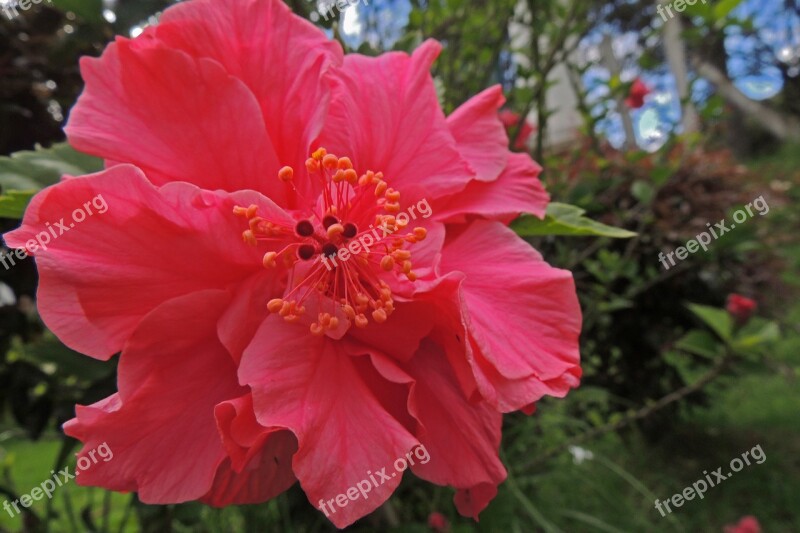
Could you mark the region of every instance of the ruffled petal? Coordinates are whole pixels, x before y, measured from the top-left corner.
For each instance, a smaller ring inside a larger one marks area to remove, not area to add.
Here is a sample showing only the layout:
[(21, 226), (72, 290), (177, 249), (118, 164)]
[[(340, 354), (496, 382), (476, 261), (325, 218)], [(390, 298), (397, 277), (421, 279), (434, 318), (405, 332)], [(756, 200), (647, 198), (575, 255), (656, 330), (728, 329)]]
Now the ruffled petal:
[(503, 412), (522, 409), (545, 395), (564, 396), (569, 389), (578, 385), (580, 374), (578, 341), (581, 327), (581, 313), (571, 273), (548, 266), (536, 251), (501, 224), (487, 221), (476, 221), (444, 247), (441, 267), (444, 272), (462, 272), (465, 276), (459, 291), (453, 294), (450, 301), (462, 309), (462, 324), (469, 335), (469, 343), (465, 350), (482, 395)]
[[(40, 277), (38, 304), (43, 321), (66, 344), (77, 351), (99, 358), (107, 358), (118, 351), (143, 316), (163, 302), (175, 297), (204, 289), (233, 287), (263, 268), (259, 252), (241, 241), (241, 232), (247, 228), (246, 221), (233, 215), (233, 205), (258, 204), (263, 212), (276, 220), (285, 220), (286, 215), (269, 200), (253, 192), (231, 194), (206, 192), (186, 183), (171, 183), (159, 189), (151, 184), (138, 169), (123, 164), (95, 175), (68, 179), (39, 193), (26, 212), (22, 226), (4, 237), (10, 246), (24, 248), (38, 235), (57, 234), (44, 248), (35, 251)], [(91, 209), (94, 200), (93, 214), (79, 223), (71, 223), (74, 211)]]
[(292, 13), (286, 4), (277, 0), (244, 0), (240, 1), (196, 0), (167, 9), (155, 30), (155, 37), (169, 47), (177, 48), (195, 57), (212, 59), (223, 66), (230, 75), (243, 81), (257, 100), (274, 151), (282, 165), (291, 165), (299, 170), (310, 152), (311, 143), (320, 133), (330, 97), (329, 80), (331, 67), (342, 64), (343, 52), (339, 43), (328, 38), (319, 28)]
[(494, 181), (506, 167), (510, 153), (508, 149), (509, 142), (505, 129), (498, 115), (498, 110), (505, 102), (501, 86), (496, 85), (471, 98), (452, 113), (447, 119), (448, 126), (457, 143), (459, 152), (474, 171), (477, 181)]
[(178, 50), (164, 48), (150, 41), (141, 42), (119, 39), (108, 47), (100, 58), (83, 58), (80, 65), (86, 88), (71, 112), (66, 131), (69, 141), (76, 149), (113, 161), (135, 164), (143, 170), (151, 181), (158, 185), (173, 181), (186, 181), (204, 188), (232, 191), (246, 189), (260, 190), (278, 201), (285, 195), (285, 186), (276, 178), (280, 163), (268, 136), (257, 99), (245, 84), (227, 73), (221, 65), (208, 59), (192, 57)]
[(214, 416), (215, 406), (221, 402), (241, 396), (246, 390), (237, 383), (236, 369), (227, 352), (215, 337), (215, 325), (220, 310), (230, 298), (224, 291), (204, 291), (169, 301), (147, 316), (132, 335), (121, 355), (118, 373), (119, 393), (91, 406), (78, 406), (76, 417), (64, 425), (65, 433), (82, 441), (84, 445), (79, 455), (79, 464), (89, 462), (99, 447), (105, 445), (113, 455), (106, 461), (98, 461), (82, 471), (77, 479), (81, 485), (98, 486), (120, 491), (137, 491), (142, 502), (165, 504), (198, 499), (209, 491), (218, 468), (226, 456)]
[(488, 219), (508, 223), (523, 213), (531, 213), (543, 219), (550, 199), (539, 178), (542, 168), (526, 154), (511, 154), (507, 166), (496, 180), (491, 182), (472, 181), (462, 192), (442, 200), (435, 205), (436, 219), (454, 223), (464, 223), (471, 214)]
[(474, 174), (462, 158), (438, 101), (430, 69), (442, 46), (434, 41), (427, 41), (410, 56), (404, 53), (394, 52), (375, 57), (352, 54), (346, 56), (343, 68), (334, 88), (328, 118), (318, 143), (337, 155), (350, 157), (358, 171), (372, 170), (384, 172), (388, 184), (401, 192), (405, 200), (434, 199), (463, 189)]
[[(470, 490), (487, 485), (496, 488), (506, 477), (506, 472), (498, 456), (501, 437), (502, 415), (485, 402), (470, 402), (463, 392), (442, 348), (430, 341), (424, 341), (412, 360), (398, 366), (379, 354), (372, 354), (374, 365), (388, 379), (395, 382), (410, 384), (409, 409), (420, 425), (417, 435), (426, 454), (415, 456), (416, 461), (412, 468), (413, 472), (420, 477), (437, 484), (451, 486), (463, 490)], [(463, 515), (473, 516), (473, 509)]]
[(291, 467), (291, 457), (297, 449), (296, 439), (290, 431), (267, 429), (257, 423), (252, 404), (252, 395), (248, 393), (242, 397), (216, 405), (215, 411), (218, 427), (229, 457), (219, 468), (210, 491), (202, 499), (205, 503), (218, 507), (235, 504), (247, 504), (264, 502), (278, 495), (290, 487), (296, 480)]
[[(240, 380), (251, 386), (256, 417), (261, 426), (288, 429), (296, 435), (299, 446), (293, 460), (293, 469), (310, 501), (319, 508), (339, 527), (344, 527), (374, 510), (388, 498), (400, 482), (402, 474), (394, 470), (394, 462), (412, 450), (419, 443), (404, 426), (394, 418), (376, 398), (370, 387), (380, 387), (379, 382), (367, 384), (358, 369), (358, 359), (345, 354), (340, 341), (311, 336), (304, 327), (287, 324), (279, 318), (272, 317), (263, 324), (250, 347), (245, 351), (240, 368)], [(365, 489), (359, 492), (358, 483)]]

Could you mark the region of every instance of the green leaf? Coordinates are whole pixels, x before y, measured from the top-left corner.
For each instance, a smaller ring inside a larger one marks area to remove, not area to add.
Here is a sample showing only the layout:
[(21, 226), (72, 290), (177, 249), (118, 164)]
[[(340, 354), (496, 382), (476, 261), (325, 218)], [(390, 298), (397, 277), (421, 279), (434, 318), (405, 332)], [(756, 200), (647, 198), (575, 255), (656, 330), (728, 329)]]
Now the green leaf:
[(656, 195), (656, 189), (651, 184), (641, 180), (638, 180), (633, 183), (631, 190), (632, 195), (640, 202), (644, 204), (648, 204), (652, 202)]
[(31, 198), (36, 194), (36, 190), (19, 191), (15, 190), (11, 190), (6, 194), (0, 195), (0, 218), (21, 219), (24, 212)]
[(732, 336), (734, 323), (732, 318), (725, 310), (711, 307), (694, 304), (688, 304), (687, 307), (726, 342), (730, 341)]
[(714, 18), (718, 21), (720, 21), (728, 16), (741, 2), (741, 0), (718, 0), (715, 4), (713, 8), (713, 12)]
[(513, 229), (521, 236), (544, 236), (548, 235), (571, 236), (592, 236), (616, 238), (630, 238), (636, 236), (636, 233), (606, 225), (592, 220), (584, 216), (585, 210), (576, 206), (554, 202), (549, 204), (544, 220), (533, 216), (523, 215), (513, 225)]
[(74, 175), (80, 175), (100, 171), (103, 167), (102, 160), (76, 151), (66, 143), (58, 143), (47, 149), (39, 147), (33, 151), (23, 151), (15, 153), (8, 157), (0, 157), (0, 187), (3, 191), (10, 190), (37, 190), (55, 183), (65, 174)]
[(677, 348), (693, 354), (712, 359), (716, 359), (721, 353), (719, 340), (706, 331), (694, 329), (690, 331), (675, 344)]
[(748, 325), (738, 332), (731, 345), (733, 350), (738, 353), (751, 353), (765, 346), (780, 340), (781, 336), (779, 327), (775, 322), (753, 319)]

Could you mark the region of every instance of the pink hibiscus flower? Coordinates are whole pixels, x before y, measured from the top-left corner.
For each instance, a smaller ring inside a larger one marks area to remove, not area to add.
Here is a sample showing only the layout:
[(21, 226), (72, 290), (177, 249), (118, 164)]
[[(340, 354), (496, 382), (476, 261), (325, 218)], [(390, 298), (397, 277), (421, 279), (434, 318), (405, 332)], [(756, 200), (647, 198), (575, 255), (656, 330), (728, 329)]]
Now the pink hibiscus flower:
[[(571, 273), (551, 267), (506, 225), (522, 211), (542, 216), (549, 199), (537, 178), (540, 168), (525, 154), (512, 154), (497, 112), (504, 102), (499, 86), (484, 91), (446, 118), (440, 108), (429, 70), (441, 47), (430, 40), (412, 54), (343, 55), (340, 46), (277, 0), (191, 0), (166, 10), (159, 24), (133, 40), (119, 38), (97, 59), (84, 58), (80, 65), (87, 86), (70, 116), (67, 133), (73, 147), (106, 159), (107, 170), (90, 176), (68, 177), (34, 197), (20, 229), (5, 236), (9, 245), (21, 247), (48, 223), (60, 219), (101, 193), (109, 208), (35, 253), (40, 274), (38, 305), (44, 322), (69, 347), (102, 360), (119, 352), (118, 393), (91, 406), (79, 406), (64, 430), (84, 443), (81, 456), (105, 441), (115, 457), (82, 473), (79, 483), (138, 493), (143, 502), (164, 504), (198, 499), (216, 506), (266, 501), (299, 481), (309, 500), (341, 528), (381, 506), (400, 483), (406, 463), (418, 478), (457, 488), (455, 501), (460, 513), (477, 518), (507, 474), (498, 457), (502, 413), (531, 408), (544, 395), (561, 397), (578, 384), (580, 313)], [(423, 446), (430, 461), (415, 460)], [(368, 492), (354, 490), (370, 478)]]

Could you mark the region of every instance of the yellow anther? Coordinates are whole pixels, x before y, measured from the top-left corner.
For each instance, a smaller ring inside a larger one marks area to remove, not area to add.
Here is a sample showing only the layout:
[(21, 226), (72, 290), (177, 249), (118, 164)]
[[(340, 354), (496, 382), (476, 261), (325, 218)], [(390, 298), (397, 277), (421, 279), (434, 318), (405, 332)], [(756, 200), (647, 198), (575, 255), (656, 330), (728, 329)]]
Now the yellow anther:
[(411, 271), (413, 267), (411, 261), (404, 261), (403, 266), (402, 264), (402, 269), (405, 274), (409, 274)]
[(276, 268), (276, 261), (278, 254), (275, 252), (267, 252), (263, 257), (262, 263), (265, 268)]
[(360, 177), (358, 181), (359, 185), (364, 186), (368, 185), (372, 183), (374, 179), (375, 174), (371, 171), (367, 171), (365, 174)]
[(427, 235), (427, 231), (425, 228), (421, 227), (417, 227), (413, 229), (413, 233), (415, 237), (418, 241), (421, 241), (425, 239)]
[(386, 192), (384, 196), (388, 201), (393, 202), (398, 202), (400, 198), (400, 195), (399, 191), (397, 191), (391, 188), (389, 188)]
[(280, 311), (283, 306), (284, 301), (281, 299), (277, 298), (269, 301), (267, 305), (268, 310), (272, 313), (276, 313), (276, 312)]
[(375, 189), (375, 197), (379, 197), (384, 195), (388, 187), (387, 183), (384, 181), (378, 181), (378, 182)]
[(316, 151), (312, 153), (312, 158), (316, 160), (321, 162), (323, 158), (327, 155), (327, 152), (325, 148), (321, 147), (316, 150)]
[(407, 250), (397, 250), (391, 254), (393, 255), (393, 256), (396, 260), (401, 261), (405, 261), (411, 258), (411, 252)]
[(381, 268), (386, 271), (390, 271), (394, 268), (395, 264), (395, 262), (392, 256), (388, 255), (385, 255), (381, 261)]
[(252, 245), (256, 245), (257, 244), (257, 240), (252, 230), (245, 230), (242, 235), (243, 241), (248, 244)]
[(387, 212), (392, 213), (399, 213), (401, 209), (401, 207), (399, 203), (385, 203), (384, 208)]
[(360, 328), (365, 328), (368, 324), (368, 320), (365, 315), (361, 314), (358, 314), (355, 318), (355, 325)]
[(320, 167), (320, 164), (318, 160), (311, 158), (310, 158), (306, 160), (306, 168), (309, 173), (313, 174), (319, 171)]
[(278, 174), (279, 179), (284, 182), (288, 182), (292, 180), (294, 172), (292, 168), (288, 166), (283, 166), (285, 167), (281, 168)]
[(323, 167), (329, 170), (337, 169), (338, 163), (338, 158), (332, 154), (328, 154), (323, 157), (322, 162)]
[(320, 336), (324, 335), (325, 330), (322, 326), (316, 323), (312, 323), (310, 326), (310, 330), (312, 334), (316, 336)]
[(355, 170), (351, 168), (344, 170), (344, 178), (347, 182), (351, 184), (355, 184), (358, 180), (358, 175)]
[(338, 168), (341, 169), (346, 170), (353, 169), (353, 165), (349, 157), (343, 157), (338, 159)]
[(339, 223), (330, 226), (327, 230), (327, 235), (329, 239), (333, 240), (337, 236), (344, 232), (344, 226)]
[(387, 312), (383, 309), (376, 309), (372, 314), (373, 319), (378, 323), (382, 323), (386, 321), (388, 317)]

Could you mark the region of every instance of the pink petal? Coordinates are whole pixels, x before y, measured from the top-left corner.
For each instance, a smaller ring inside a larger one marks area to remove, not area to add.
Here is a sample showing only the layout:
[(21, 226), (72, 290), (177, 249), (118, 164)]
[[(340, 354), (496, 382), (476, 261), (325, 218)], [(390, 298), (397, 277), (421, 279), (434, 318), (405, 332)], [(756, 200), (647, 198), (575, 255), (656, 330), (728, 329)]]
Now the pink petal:
[(463, 192), (444, 199), (434, 207), (437, 219), (452, 223), (465, 221), (469, 215), (475, 215), (490, 219), (508, 223), (523, 213), (531, 213), (540, 218), (544, 217), (550, 198), (538, 177), (542, 168), (526, 154), (510, 154), (508, 165), (496, 181), (490, 182), (472, 181)]
[(577, 385), (580, 374), (578, 340), (581, 327), (581, 312), (570, 272), (549, 267), (534, 249), (501, 224), (485, 221), (476, 221), (443, 248), (442, 271), (464, 272), (462, 306), (467, 311), (463, 320), (471, 335), (470, 362), (483, 395), (505, 412), (524, 408), (545, 394), (562, 396), (571, 388)]
[[(342, 350), (342, 342), (310, 336), (304, 327), (287, 324), (277, 317), (272, 317), (263, 324), (250, 347), (245, 351), (240, 368), (240, 380), (252, 387), (254, 405), (258, 422), (265, 427), (286, 428), (296, 435), (299, 446), (293, 460), (293, 469), (309, 499), (316, 508), (326, 503), (326, 515), (339, 527), (344, 527), (377, 508), (388, 498), (399, 483), (402, 475), (394, 471), (393, 462), (412, 450), (419, 443), (405, 427), (389, 414), (370, 388), (380, 388), (382, 383), (367, 383), (359, 372), (357, 358), (350, 357)], [(365, 498), (355, 488), (360, 481), (370, 485), (370, 475), (384, 470), (389, 479), (371, 487)], [(334, 500), (349, 490), (356, 498), (346, 499), (345, 507), (339, 507)]]
[(100, 59), (83, 58), (80, 64), (86, 87), (71, 113), (66, 130), (70, 142), (76, 149), (111, 160), (135, 164), (141, 168), (155, 185), (174, 181), (186, 181), (205, 188), (229, 190), (256, 189), (279, 200), (285, 193), (284, 187), (275, 177), (281, 165), (267, 134), (257, 100), (243, 82), (231, 76), (216, 62), (206, 59), (197, 59), (179, 51), (156, 46), (145, 46), (122, 38), (108, 47)]
[(240, 396), (245, 390), (237, 383), (235, 366), (215, 335), (215, 325), (219, 311), (230, 297), (223, 291), (204, 291), (173, 300), (161, 306), (146, 317), (132, 335), (121, 355), (118, 372), (119, 393), (91, 406), (77, 406), (77, 417), (64, 424), (65, 432), (85, 443), (78, 457), (89, 457), (104, 442), (114, 455), (108, 461), (98, 462), (81, 472), (78, 480), (81, 485), (100, 486), (113, 490), (136, 491), (144, 503), (176, 503), (200, 498), (210, 489), (216, 471), (226, 456), (214, 418), (214, 407), (220, 402)]
[[(299, 171), (310, 152), (311, 142), (320, 134), (329, 98), (328, 80), (331, 66), (342, 64), (343, 53), (339, 43), (330, 39), (317, 27), (293, 13), (284, 3), (276, 0), (247, 0), (235, 2), (221, 2), (217, 0), (201, 0), (178, 5), (166, 10), (155, 32), (156, 38), (168, 46), (177, 48), (195, 57), (209, 58), (223, 66), (228, 73), (244, 82), (258, 102), (271, 143), (282, 165), (292, 165)], [(275, 177), (267, 174), (261, 179)]]
[(261, 269), (239, 284), (236, 288), (231, 303), (221, 316), (218, 326), (218, 336), (238, 365), (244, 351), (251, 342), (260, 325), (270, 314), (266, 305), (271, 299), (283, 297), (286, 287), (285, 279), (281, 276), (267, 270)]
[(372, 359), (377, 368), (386, 378), (399, 383), (411, 383), (409, 410), (421, 425), (417, 435), (428, 455), (415, 455), (417, 460), (412, 469), (416, 475), (433, 483), (452, 486), (461, 489), (472, 489), (486, 484), (495, 487), (506, 478), (506, 471), (498, 457), (501, 435), (502, 415), (484, 402), (471, 402), (464, 394), (442, 349), (428, 340), (421, 347), (412, 360), (402, 365), (402, 369), (384, 357), (373, 353)]
[(506, 167), (510, 153), (508, 149), (509, 141), (504, 127), (498, 115), (498, 110), (505, 102), (501, 86), (497, 85), (473, 97), (457, 109), (448, 117), (447, 122), (451, 132), (457, 143), (459, 152), (475, 172), (477, 181), (494, 181)]
[(211, 490), (202, 500), (206, 503), (219, 507), (234, 504), (260, 503), (269, 500), (289, 488), (296, 480), (291, 467), (291, 459), (298, 445), (292, 432), (271, 430), (259, 425), (256, 420), (252, 404), (252, 397), (249, 393), (239, 398), (218, 404), (215, 410), (219, 430), (229, 457), (219, 468)]
[(494, 498), (498, 491), (496, 485), (489, 483), (485, 483), (472, 488), (459, 490), (455, 496), (454, 501), (459, 512), (464, 516), (471, 517), (478, 522), (480, 512), (482, 512)]
[[(67, 226), (67, 231), (35, 253), (40, 277), (38, 304), (44, 322), (64, 342), (75, 350), (99, 358), (107, 358), (120, 349), (141, 318), (163, 302), (178, 296), (210, 288), (224, 288), (237, 284), (263, 269), (259, 252), (241, 241), (241, 232), (247, 227), (245, 219), (232, 215), (234, 204), (259, 204), (264, 212), (278, 220), (286, 216), (268, 200), (255, 193), (226, 194), (203, 191), (189, 184), (175, 182), (159, 189), (149, 183), (139, 170), (126, 164), (91, 176), (68, 179), (39, 193), (26, 213), (22, 227), (6, 236), (9, 245), (20, 248), (60, 220)], [(69, 230), (73, 212), (96, 198), (103, 199), (108, 209), (105, 213), (96, 212)]]
[(441, 48), (435, 41), (427, 41), (409, 57), (406, 53), (394, 52), (371, 58), (353, 53), (347, 56), (340, 77), (336, 83), (325, 128), (318, 143), (339, 156), (349, 156), (359, 171), (371, 170), (384, 172), (390, 185), (400, 191), (405, 199), (417, 200), (426, 196), (429, 200), (461, 190), (474, 175), (462, 158), (438, 101), (430, 69)]

